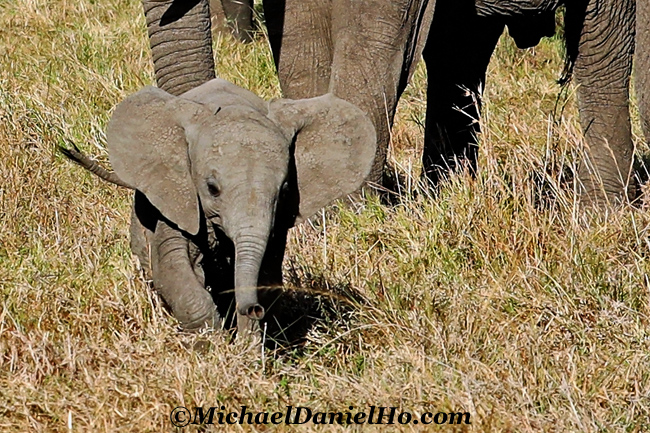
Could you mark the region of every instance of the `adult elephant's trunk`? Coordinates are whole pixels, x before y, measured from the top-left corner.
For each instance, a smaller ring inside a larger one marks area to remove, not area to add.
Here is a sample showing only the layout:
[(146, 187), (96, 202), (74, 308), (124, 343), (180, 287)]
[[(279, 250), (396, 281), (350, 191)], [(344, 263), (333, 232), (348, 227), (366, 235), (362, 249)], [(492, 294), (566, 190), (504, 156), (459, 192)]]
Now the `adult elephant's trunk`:
[(143, 4), (147, 23), (151, 49), (157, 83), (160, 88), (174, 95), (179, 95), (216, 77), (212, 48), (210, 12), (209, 7), (209, 0), (143, 0)]

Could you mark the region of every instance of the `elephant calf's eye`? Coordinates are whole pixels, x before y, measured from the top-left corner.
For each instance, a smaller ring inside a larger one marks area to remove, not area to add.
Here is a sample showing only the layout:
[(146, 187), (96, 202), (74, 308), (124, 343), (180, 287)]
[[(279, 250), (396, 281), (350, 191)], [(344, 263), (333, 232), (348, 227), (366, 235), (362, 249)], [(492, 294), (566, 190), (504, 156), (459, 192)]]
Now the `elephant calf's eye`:
[(220, 190), (219, 188), (214, 181), (208, 181), (207, 183), (207, 187), (210, 194), (214, 197), (218, 197), (220, 194)]

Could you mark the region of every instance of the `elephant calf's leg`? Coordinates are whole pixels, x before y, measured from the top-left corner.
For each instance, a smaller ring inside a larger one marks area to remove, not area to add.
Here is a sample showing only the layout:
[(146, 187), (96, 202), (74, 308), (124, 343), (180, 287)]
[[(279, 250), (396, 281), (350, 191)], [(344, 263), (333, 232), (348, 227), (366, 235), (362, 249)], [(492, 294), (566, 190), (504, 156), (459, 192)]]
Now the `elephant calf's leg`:
[(153, 237), (152, 252), (153, 276), (154, 286), (166, 302), (170, 306), (175, 317), (185, 330), (196, 330), (206, 327), (215, 327), (219, 325), (220, 318), (211, 295), (198, 280), (193, 268), (190, 258), (190, 249), (189, 240), (179, 231), (171, 227), (162, 220), (159, 220)]
[(275, 229), (270, 237), (260, 270), (259, 281), (258, 283), (260, 287), (276, 287), (282, 285), (282, 267), (286, 246), (288, 229)]

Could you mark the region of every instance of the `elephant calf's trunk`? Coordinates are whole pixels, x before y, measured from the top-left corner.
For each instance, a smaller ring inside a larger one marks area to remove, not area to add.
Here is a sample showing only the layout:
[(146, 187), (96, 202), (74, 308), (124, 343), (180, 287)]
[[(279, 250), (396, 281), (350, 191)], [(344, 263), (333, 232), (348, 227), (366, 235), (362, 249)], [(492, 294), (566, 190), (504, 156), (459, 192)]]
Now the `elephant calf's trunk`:
[(262, 260), (264, 256), (266, 246), (266, 242), (240, 242), (236, 247), (235, 272), (235, 295), (238, 313), (254, 320), (261, 320), (265, 314), (265, 309), (259, 304), (257, 288), (259, 272)]
[(236, 275), (236, 280), (235, 295), (238, 314), (246, 316), (251, 319), (260, 320), (264, 318), (265, 310), (259, 303), (257, 289), (256, 285), (244, 285), (244, 286), (237, 284), (237, 273)]
[(243, 314), (250, 318), (250, 319), (259, 320), (263, 319), (265, 314), (265, 309), (258, 303), (250, 303), (246, 304), (241, 312)]

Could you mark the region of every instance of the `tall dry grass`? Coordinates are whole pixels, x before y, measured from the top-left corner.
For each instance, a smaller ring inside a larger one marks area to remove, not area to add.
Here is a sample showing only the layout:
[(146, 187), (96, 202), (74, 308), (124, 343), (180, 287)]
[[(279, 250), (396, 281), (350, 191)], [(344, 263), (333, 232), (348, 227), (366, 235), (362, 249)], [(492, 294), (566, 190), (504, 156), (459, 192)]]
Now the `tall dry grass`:
[[(471, 412), (472, 426), (441, 426), (440, 430), (501, 432), (578, 431), (638, 432), (650, 430), (649, 241), (650, 218), (644, 208), (629, 208), (599, 216), (580, 211), (575, 204), (570, 174), (582, 143), (572, 86), (561, 96), (555, 81), (563, 66), (558, 40), (546, 40), (537, 49), (518, 52), (506, 38), (501, 42), (489, 71), (478, 176), (452, 175), (434, 198), (417, 187), (425, 98), (425, 75), (421, 67), (400, 105), (393, 134), (391, 161), (406, 182), (397, 205), (387, 207), (371, 197), (356, 208), (336, 208), (291, 233), (286, 262), (287, 286), (305, 294), (312, 317), (303, 345), (263, 353), (219, 332), (203, 337), (204, 349), (191, 349), (197, 337), (183, 335), (132, 266), (128, 244), (129, 193), (105, 184), (62, 159), (54, 147), (72, 140), (105, 163), (104, 129), (114, 105), (153, 79), (139, 2), (120, 0), (0, 0), (0, 415), (1, 431), (172, 431), (168, 413), (173, 407), (199, 405), (274, 411), (294, 404), (325, 411), (393, 405), (416, 413), (458, 410)], [(280, 96), (266, 42), (242, 47), (224, 35), (215, 40), (220, 75), (267, 98)], [(638, 155), (647, 157), (648, 149), (637, 135)], [(422, 426), (404, 426), (402, 430), (425, 430)], [(276, 431), (294, 431), (292, 426), (279, 426)]]

